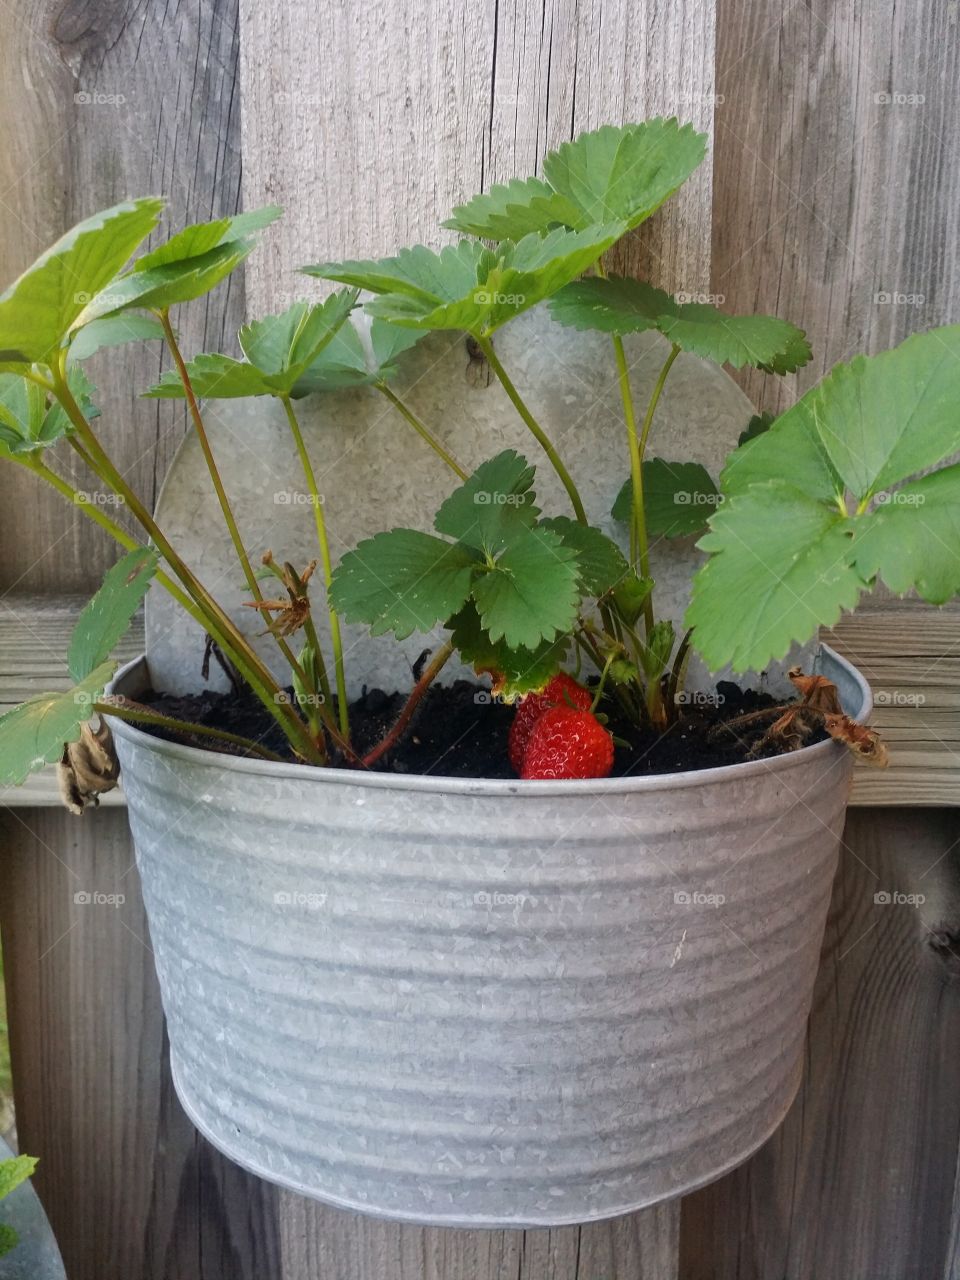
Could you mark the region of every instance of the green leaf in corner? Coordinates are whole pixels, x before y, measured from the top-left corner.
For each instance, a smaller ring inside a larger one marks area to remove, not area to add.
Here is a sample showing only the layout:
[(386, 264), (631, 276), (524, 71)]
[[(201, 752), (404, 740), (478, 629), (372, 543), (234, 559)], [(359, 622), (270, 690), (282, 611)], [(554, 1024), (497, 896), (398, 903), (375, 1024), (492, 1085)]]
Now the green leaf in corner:
[(77, 224), (50, 248), (0, 296), (0, 361), (47, 362), (62, 343), (92, 296), (99, 292), (114, 276), (153, 229), (163, 208), (163, 201), (154, 197), (120, 203)]
[(532, 231), (543, 235), (559, 225), (578, 231), (601, 223), (622, 222), (626, 231), (634, 228), (656, 211), (697, 168), (705, 156), (706, 136), (673, 119), (658, 118), (617, 128), (609, 125), (582, 135), (547, 155), (543, 165), (544, 178), (515, 181), (478, 196), (458, 208), (444, 225), (478, 237), (516, 240)]
[(295, 398), (314, 393), (390, 382), (398, 372), (402, 355), (424, 338), (425, 333), (374, 319), (370, 327), (370, 348), (368, 352), (356, 327), (345, 323), (299, 378), (291, 394)]
[(656, 329), (682, 350), (736, 369), (748, 364), (768, 371), (791, 372), (808, 362), (812, 355), (802, 330), (774, 316), (730, 316), (708, 303), (678, 301), (663, 291), (641, 281), (622, 277), (595, 277), (569, 284), (551, 300), (551, 313), (557, 322), (582, 330), (596, 329), (618, 335)]
[(478, 558), (470, 550), (416, 530), (398, 528), (362, 541), (354, 551), (346, 553), (334, 572), (330, 592), (330, 603), (346, 621), (368, 624), (374, 636), (392, 632), (401, 640), (415, 631), (425, 632), (459, 610), (467, 600)]
[(560, 668), (569, 647), (569, 636), (561, 635), (549, 642), (543, 642), (534, 649), (511, 648), (502, 642), (493, 642), (483, 627), (475, 605), (471, 601), (445, 624), (451, 632), (451, 639), (464, 663), (471, 666), (478, 675), (489, 674), (492, 678), (495, 693), (509, 699), (531, 692), (539, 691)]
[(0, 1161), (0, 1200), (3, 1199), (34, 1174), (38, 1162), (37, 1158), (25, 1155), (21, 1155)]
[[(645, 511), (648, 532), (653, 536), (671, 538), (698, 534), (706, 528), (709, 517), (719, 504), (720, 498), (716, 485), (705, 468), (700, 463), (671, 461), (655, 458), (645, 460), (642, 465)], [(630, 522), (632, 506), (632, 486), (629, 478), (619, 493), (612, 510), (615, 519)]]
[(100, 588), (81, 613), (73, 632), (68, 651), (68, 668), (73, 679), (78, 682), (84, 680), (109, 657), (118, 642), (126, 632), (134, 613), (143, 599), (158, 566), (158, 555), (152, 548), (142, 547), (128, 553), (108, 571)]
[(134, 265), (135, 271), (148, 271), (154, 268), (198, 257), (228, 242), (245, 240), (273, 223), (282, 214), (279, 206), (271, 205), (246, 213), (224, 217), (203, 223), (191, 224), (175, 234), (167, 241), (139, 258)]
[(542, 641), (550, 641), (573, 626), (580, 600), (579, 571), (576, 553), (566, 547), (557, 535), (540, 527), (511, 529), (509, 541), (493, 567), (477, 579), (473, 588), (473, 596), (484, 628), (493, 642), (502, 640), (511, 648), (535, 649)]
[(781, 480), (774, 480), (727, 499), (711, 519), (709, 531), (697, 546), (712, 554), (694, 578), (692, 599), (684, 623), (694, 629), (693, 645), (713, 671), (729, 664), (735, 671), (762, 670), (771, 660), (783, 657), (793, 642), (804, 642), (820, 627), (836, 624), (842, 610), (854, 608), (865, 585), (855, 565), (851, 521), (839, 512)]
[(0, 785), (20, 785), (30, 773), (60, 759), (65, 744), (78, 739), (82, 725), (91, 717), (93, 704), (98, 700), (116, 668), (116, 662), (106, 662), (94, 670), (86, 679), (67, 691), (41, 694), (0, 716)]
[(401, 251), (396, 257), (377, 261), (322, 264), (305, 269), (309, 273), (382, 294), (364, 307), (371, 316), (402, 326), (427, 330), (463, 329), (476, 337), (488, 337), (509, 320), (532, 307), (590, 268), (623, 233), (623, 225), (606, 223), (578, 233), (559, 228), (545, 236), (529, 235), (517, 242), (504, 241), (493, 251), (473, 241), (464, 241), (435, 253), (421, 246)]
[(561, 516), (541, 521), (539, 527), (547, 529), (560, 537), (565, 546), (577, 553), (581, 589), (585, 595), (600, 597), (614, 589), (630, 572), (629, 566), (619, 546), (599, 529), (581, 524), (573, 519)]

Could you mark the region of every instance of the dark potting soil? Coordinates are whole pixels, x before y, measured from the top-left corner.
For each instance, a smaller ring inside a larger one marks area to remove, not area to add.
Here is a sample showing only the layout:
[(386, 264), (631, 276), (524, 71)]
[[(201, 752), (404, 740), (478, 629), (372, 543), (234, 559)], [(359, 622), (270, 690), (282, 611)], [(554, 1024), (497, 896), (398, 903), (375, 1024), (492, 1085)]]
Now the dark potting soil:
[[(396, 746), (373, 767), (380, 771), (405, 774), (431, 774), (444, 777), (506, 779), (515, 777), (507, 758), (507, 741), (514, 710), (473, 681), (459, 680), (449, 687), (434, 685), (422, 699), (407, 730)], [(613, 776), (656, 774), (712, 768), (745, 761), (771, 721), (765, 717), (758, 725), (738, 726), (736, 732), (715, 732), (718, 726), (754, 711), (774, 706), (776, 701), (766, 693), (742, 689), (732, 682), (720, 681), (713, 698), (696, 698), (680, 708), (678, 721), (663, 733), (637, 726), (620, 715), (615, 704), (602, 705), (608, 728), (617, 740)], [(290, 750), (278, 726), (252, 695), (208, 692), (187, 697), (147, 693), (140, 700), (168, 716), (241, 735), (288, 757)], [(408, 695), (368, 689), (349, 707), (354, 749), (361, 755), (374, 747), (397, 719)], [(219, 750), (210, 739), (194, 737), (193, 745)], [(157, 736), (183, 741), (183, 736), (151, 728)], [(773, 756), (777, 751), (765, 748), (759, 756)], [(827, 735), (821, 732), (810, 741), (818, 741)]]

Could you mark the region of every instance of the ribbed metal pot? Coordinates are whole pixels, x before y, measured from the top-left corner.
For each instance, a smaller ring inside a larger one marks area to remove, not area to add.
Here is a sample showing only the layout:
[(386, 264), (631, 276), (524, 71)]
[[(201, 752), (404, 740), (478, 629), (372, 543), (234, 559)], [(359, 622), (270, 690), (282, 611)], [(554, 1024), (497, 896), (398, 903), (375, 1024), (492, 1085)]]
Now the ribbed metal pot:
[[(221, 1151), (262, 1177), (342, 1207), (418, 1222), (489, 1227), (578, 1223), (627, 1212), (708, 1182), (747, 1157), (779, 1125), (799, 1086), (804, 1038), (850, 782), (850, 755), (830, 741), (784, 757), (697, 773), (577, 782), (472, 781), (368, 774), (239, 760), (163, 742), (113, 721), (168, 1026), (175, 1087), (195, 1126)], [(847, 710), (862, 720), (870, 711), (870, 690), (855, 670), (824, 648), (821, 668), (838, 683)], [(146, 677), (142, 661), (121, 673), (117, 688), (133, 693)]]

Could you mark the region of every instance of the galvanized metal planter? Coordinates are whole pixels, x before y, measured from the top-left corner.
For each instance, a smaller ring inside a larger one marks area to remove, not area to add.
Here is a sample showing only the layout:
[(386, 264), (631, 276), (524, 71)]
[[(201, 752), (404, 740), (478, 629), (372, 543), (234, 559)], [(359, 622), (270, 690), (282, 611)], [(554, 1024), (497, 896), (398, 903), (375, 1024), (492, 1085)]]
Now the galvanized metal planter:
[[(849, 786), (850, 756), (830, 741), (775, 760), (672, 776), (581, 782), (468, 781), (319, 770), (233, 759), (159, 741), (124, 723), (113, 722), (169, 1030), (175, 1086), (194, 1123), (222, 1152), (265, 1178), (336, 1205), (405, 1220), (477, 1227), (556, 1225), (614, 1216), (690, 1190), (742, 1161), (777, 1128), (794, 1096)], [(837, 682), (847, 711), (863, 720), (870, 711), (870, 692), (856, 670), (824, 648), (821, 668)], [(120, 674), (119, 688), (133, 693), (145, 675), (142, 660)]]

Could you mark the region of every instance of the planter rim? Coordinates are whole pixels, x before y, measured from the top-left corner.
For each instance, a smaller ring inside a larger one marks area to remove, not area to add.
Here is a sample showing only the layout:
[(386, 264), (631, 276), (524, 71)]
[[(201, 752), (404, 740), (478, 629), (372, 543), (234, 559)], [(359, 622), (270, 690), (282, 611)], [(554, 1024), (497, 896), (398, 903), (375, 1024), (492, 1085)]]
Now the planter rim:
[[(237, 757), (160, 739), (115, 716), (107, 716), (113, 733), (135, 744), (184, 763), (267, 779), (295, 778), (321, 785), (346, 784), (390, 790), (469, 795), (552, 797), (629, 794), (678, 790), (767, 773), (780, 773), (844, 748), (830, 739), (781, 756), (706, 769), (663, 774), (580, 780), (469, 779), (430, 775), (408, 775), (327, 767), (313, 767), (301, 764)], [(853, 719), (865, 724), (874, 703), (870, 686), (857, 668), (825, 643), (820, 644), (815, 666), (819, 669), (824, 658), (845, 672), (860, 694), (860, 705), (847, 710)], [(107, 693), (118, 692), (149, 660), (144, 654), (121, 667), (107, 687)]]

